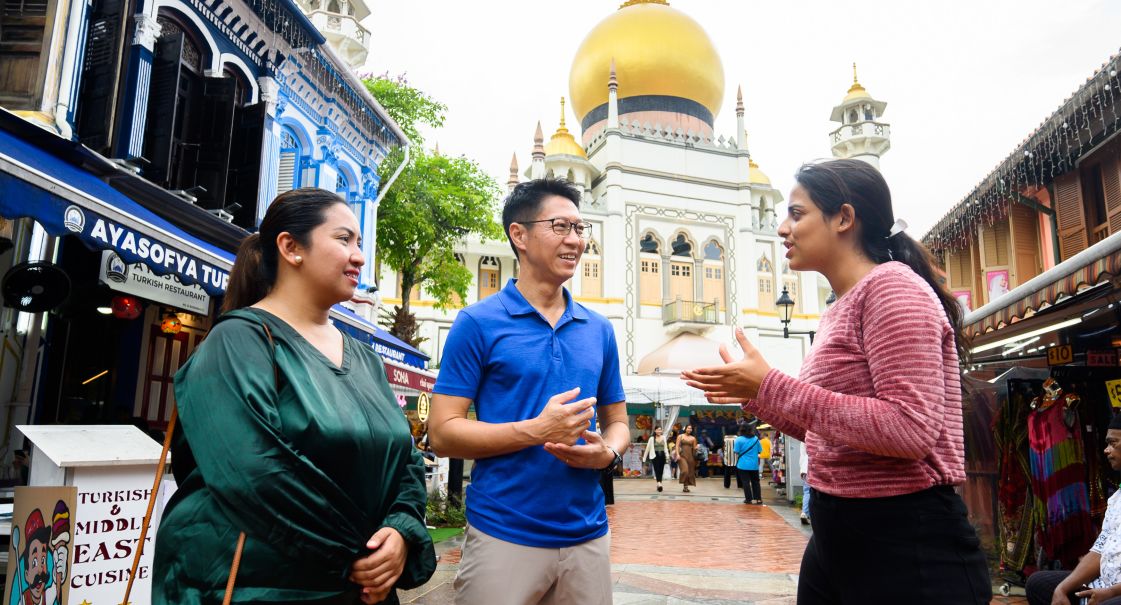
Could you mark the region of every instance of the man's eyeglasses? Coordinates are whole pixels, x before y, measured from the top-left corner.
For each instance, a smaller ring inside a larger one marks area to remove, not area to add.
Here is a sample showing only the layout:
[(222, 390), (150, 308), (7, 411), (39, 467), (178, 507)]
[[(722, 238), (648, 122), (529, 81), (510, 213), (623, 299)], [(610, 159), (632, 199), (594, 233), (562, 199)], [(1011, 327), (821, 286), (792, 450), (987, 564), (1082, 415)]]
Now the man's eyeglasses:
[(547, 222), (551, 224), (552, 231), (556, 234), (562, 236), (567, 236), (571, 231), (575, 231), (578, 237), (582, 239), (587, 239), (591, 236), (592, 224), (585, 222), (573, 223), (561, 218), (552, 218), (533, 221), (517, 221), (524, 225)]

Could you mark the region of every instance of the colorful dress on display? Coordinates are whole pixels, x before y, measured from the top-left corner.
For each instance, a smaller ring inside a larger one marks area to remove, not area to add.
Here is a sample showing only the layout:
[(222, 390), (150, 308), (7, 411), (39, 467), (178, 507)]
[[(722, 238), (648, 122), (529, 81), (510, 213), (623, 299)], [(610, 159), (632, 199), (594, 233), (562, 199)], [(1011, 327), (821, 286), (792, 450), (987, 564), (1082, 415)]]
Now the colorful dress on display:
[(1065, 569), (1072, 569), (1091, 546), (1094, 533), (1091, 517), (1087, 484), (1087, 471), (1077, 411), (1078, 396), (1062, 394), (1061, 390), (1056, 390), (1053, 396), (1033, 401), (1034, 412), (1029, 415), (1028, 424), (1032, 486), (1039, 523), (1039, 545), (1048, 559), (1060, 561)]
[(1008, 396), (1004, 400), (994, 424), (994, 437), (998, 452), (998, 519), (1001, 568), (1006, 571), (1019, 572), (1024, 569), (1032, 546), (1034, 530), (1034, 516), (1032, 512), (1032, 493), (1030, 485), (1031, 470), (1028, 458), (1028, 421), (1029, 403), (1032, 398), (1029, 390), (1010, 384)]

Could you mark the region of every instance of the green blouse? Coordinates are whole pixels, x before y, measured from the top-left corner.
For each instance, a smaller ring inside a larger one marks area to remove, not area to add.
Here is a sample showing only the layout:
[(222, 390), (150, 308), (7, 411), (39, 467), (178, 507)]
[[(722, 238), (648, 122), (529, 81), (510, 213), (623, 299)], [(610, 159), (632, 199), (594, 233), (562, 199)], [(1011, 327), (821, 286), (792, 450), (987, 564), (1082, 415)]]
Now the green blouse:
[[(424, 523), (426, 492), (421, 454), (411, 445), (410, 429), (388, 385), (384, 365), (372, 349), (345, 335), (342, 367), (337, 367), (281, 319), (255, 308), (227, 312), (174, 378), (180, 425), (173, 446), (172, 468), (178, 485), (159, 526), (153, 568), (153, 604), (183, 605), (221, 602), (239, 531), (248, 535), (233, 595), (234, 603), (319, 601), (359, 590), (346, 579), (352, 562), (369, 553), (364, 544), (381, 526), (398, 529), (410, 548), (399, 588), (413, 588), (427, 581), (435, 569), (434, 549)], [(275, 343), (271, 347), (261, 322), (268, 325)], [(399, 602), (394, 594), (385, 603)]]

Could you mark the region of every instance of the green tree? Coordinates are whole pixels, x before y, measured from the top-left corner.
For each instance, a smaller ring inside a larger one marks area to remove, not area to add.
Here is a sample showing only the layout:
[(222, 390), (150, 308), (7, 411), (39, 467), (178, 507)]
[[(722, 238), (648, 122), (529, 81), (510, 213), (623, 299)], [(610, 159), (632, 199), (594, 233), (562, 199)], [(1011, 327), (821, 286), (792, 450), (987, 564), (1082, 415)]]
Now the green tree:
[[(378, 207), (377, 261), (394, 270), (400, 278), (402, 304), (389, 314), (386, 323), (394, 335), (414, 345), (419, 344), (416, 322), (410, 307), (413, 287), (419, 286), (434, 298), (436, 308), (445, 309), (457, 300), (465, 300), (473, 274), (455, 258), (454, 248), (472, 235), (484, 240), (503, 237), (502, 227), (495, 219), (500, 191), (498, 184), (473, 161), (465, 157), (449, 157), (425, 151), (418, 145), (411, 153), (411, 159)], [(415, 133), (419, 123), (437, 126), (443, 123), (444, 106), (400, 79), (379, 78), (365, 83), (406, 133)], [(379, 175), (384, 183), (404, 159), (401, 150), (396, 150), (379, 166)]]

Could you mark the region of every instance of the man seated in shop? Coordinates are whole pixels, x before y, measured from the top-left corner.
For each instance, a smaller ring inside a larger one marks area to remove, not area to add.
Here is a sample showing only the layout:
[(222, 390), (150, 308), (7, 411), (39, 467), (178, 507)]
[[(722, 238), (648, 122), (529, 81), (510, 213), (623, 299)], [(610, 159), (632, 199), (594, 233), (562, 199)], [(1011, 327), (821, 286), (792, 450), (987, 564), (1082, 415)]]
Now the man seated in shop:
[[(1039, 571), (1029, 576), (1026, 588), (1029, 605), (1078, 605), (1083, 602), (1092, 605), (1121, 605), (1121, 489), (1109, 498), (1101, 533), (1089, 552), (1083, 557), (1073, 571)], [(1111, 421), (1108, 428), (1104, 453), (1111, 467), (1116, 471), (1121, 470), (1121, 414), (1117, 414)]]

